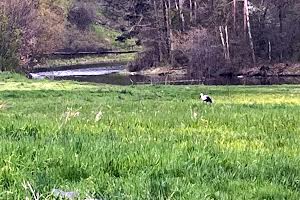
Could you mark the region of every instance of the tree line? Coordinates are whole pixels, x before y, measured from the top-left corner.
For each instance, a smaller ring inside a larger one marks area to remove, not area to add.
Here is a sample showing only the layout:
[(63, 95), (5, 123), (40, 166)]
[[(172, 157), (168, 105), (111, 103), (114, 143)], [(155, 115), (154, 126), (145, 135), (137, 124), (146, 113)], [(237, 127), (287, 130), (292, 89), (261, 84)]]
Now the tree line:
[[(154, 67), (164, 65), (172, 67), (186, 67), (191, 75), (204, 76), (217, 73), (221, 73), (227, 70), (232, 71), (245, 67), (255, 66), (261, 63), (292, 62), (298, 62), (300, 58), (300, 2), (296, 0), (96, 0), (90, 1), (4, 0), (0, 3), (0, 64), (1, 70), (9, 69), (19, 63), (24, 64), (29, 63), (41, 54), (49, 53), (62, 48), (70, 47), (74, 49), (83, 48), (88, 50), (101, 47), (101, 43), (94, 35), (89, 35), (87, 31), (92, 23), (101, 23), (97, 18), (99, 12), (106, 17), (106, 26), (110, 26), (123, 32), (115, 40), (121, 43), (131, 38), (138, 38), (137, 45), (143, 45), (143, 50), (130, 66), (130, 70), (135, 71), (147, 67)], [(75, 41), (85, 41), (79, 44)]]
[(300, 2), (296, 0), (132, 0), (128, 1), (120, 0), (101, 0), (107, 7), (108, 13), (119, 13), (113, 17), (122, 18), (127, 26), (127, 30), (125, 30), (123, 35), (129, 37), (134, 36), (139, 38), (142, 42), (145, 50), (132, 66), (132, 70), (137, 70), (145, 66), (158, 66), (162, 64), (166, 65), (175, 66), (188, 67), (191, 73), (195, 73), (201, 75), (209, 75), (225, 69), (232, 71), (245, 67), (255, 66), (261, 63), (269, 63), (291, 61), (297, 62), (300, 58)]

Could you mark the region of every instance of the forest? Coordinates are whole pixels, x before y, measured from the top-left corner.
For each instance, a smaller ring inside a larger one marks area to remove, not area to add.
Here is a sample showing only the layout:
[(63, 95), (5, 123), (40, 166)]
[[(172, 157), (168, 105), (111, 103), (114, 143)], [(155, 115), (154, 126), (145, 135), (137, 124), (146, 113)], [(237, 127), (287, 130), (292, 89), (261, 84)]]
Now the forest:
[(82, 51), (97, 51), (134, 48), (141, 47), (132, 63), (127, 66), (130, 71), (136, 71), (146, 68), (165, 66), (172, 68), (185, 68), (191, 76), (205, 76), (236, 73), (249, 68), (266, 66), (267, 70), (278, 63), (285, 63), (281, 65), (282, 70), (290, 65), (298, 66), (300, 55), (300, 19), (299, 15), (300, 3), (296, 0), (165, 0), (95, 0), (91, 1), (63, 0), (46, 1), (42, 0), (3, 0), (1, 4), (0, 16), (1, 26), (1, 33), (0, 65), (2, 71), (18, 68), (25, 69), (41, 62), (43, 56), (59, 51), (75, 52)]

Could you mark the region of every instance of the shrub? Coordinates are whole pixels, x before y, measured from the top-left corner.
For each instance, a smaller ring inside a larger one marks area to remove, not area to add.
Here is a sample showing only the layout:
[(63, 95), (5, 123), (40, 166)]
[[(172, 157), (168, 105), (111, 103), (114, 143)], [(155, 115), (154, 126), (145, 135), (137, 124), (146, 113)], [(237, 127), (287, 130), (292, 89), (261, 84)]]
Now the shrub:
[(135, 60), (127, 65), (127, 67), (128, 71), (132, 72), (139, 71), (146, 68), (150, 68), (155, 66), (155, 60), (156, 60), (155, 56), (155, 52), (150, 50), (146, 50), (138, 54)]
[(186, 67), (187, 67), (187, 64), (188, 66), (190, 60), (189, 59), (188, 55), (185, 54), (182, 50), (176, 49), (172, 51), (172, 63), (173, 67), (177, 68)]
[(4, 12), (0, 10), (0, 70), (3, 71), (9, 71), (13, 70), (17, 65), (18, 67), (18, 57), (19, 41), (19, 37), (18, 30), (14, 28), (9, 26), (9, 21), (7, 17), (4, 13)]
[(69, 25), (68, 30), (64, 36), (65, 37), (64, 46), (64, 50), (67, 51), (75, 52), (80, 51), (97, 51), (105, 49), (105, 41), (100, 38), (94, 33), (90, 31), (77, 29), (75, 26), (70, 26)]
[(226, 65), (223, 54), (223, 51), (216, 37), (205, 29), (197, 29), (189, 32), (183, 40), (178, 47), (178, 49), (181, 49), (189, 59), (189, 63), (188, 70), (190, 74), (195, 78), (200, 78), (203, 76), (207, 77), (216, 74), (219, 69), (224, 68)]
[(70, 10), (68, 15), (68, 19), (71, 23), (76, 25), (79, 28), (83, 30), (85, 30), (90, 27), (90, 25), (94, 22), (96, 14), (95, 8), (93, 7), (89, 4), (82, 2), (78, 2), (74, 4)]

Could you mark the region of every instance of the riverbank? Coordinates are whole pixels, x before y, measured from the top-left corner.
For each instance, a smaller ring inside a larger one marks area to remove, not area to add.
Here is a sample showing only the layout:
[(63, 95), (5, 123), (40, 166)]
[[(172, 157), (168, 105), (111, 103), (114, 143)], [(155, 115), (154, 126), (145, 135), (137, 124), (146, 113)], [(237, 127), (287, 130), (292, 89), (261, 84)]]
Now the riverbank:
[(69, 65), (70, 69), (55, 70), (53, 71), (48, 69), (45, 71), (28, 74), (28, 77), (35, 79), (43, 79), (66, 80), (74, 80), (82, 82), (103, 83), (117, 85), (147, 84), (155, 84), (186, 85), (190, 84), (193, 85), (197, 84), (212, 85), (263, 85), (300, 84), (300, 76), (280, 76), (276, 75), (266, 76), (257, 75), (253, 76), (242, 75), (230, 76), (218, 76), (206, 78), (204, 77), (200, 78), (191, 78), (184, 73), (184, 69), (180, 71), (176, 70), (172, 72), (167, 68), (164, 69), (158, 68), (153, 71), (151, 69), (146, 72), (128, 72), (125, 67), (125, 65), (113, 63), (115, 64), (96, 65), (93, 67), (90, 65), (77, 68)]
[(263, 65), (263, 64), (253, 68), (247, 69), (243, 69), (236, 73), (239, 75), (250, 76), (300, 76), (300, 63), (276, 63), (278, 64), (267, 65)]
[[(130, 54), (120, 55), (113, 55), (101, 57), (95, 57), (91, 56), (83, 58), (70, 59), (66, 60), (61, 59), (47, 60), (44, 65), (37, 65), (32, 68), (30, 72), (40, 72), (57, 71), (77, 69), (85, 69), (90, 68), (101, 67), (124, 66), (124, 70), (118, 72), (122, 75), (136, 75), (158, 77), (167, 76), (173, 78), (179, 78), (188, 77), (188, 72), (187, 68), (174, 68), (167, 66), (158, 67), (152, 68), (147, 68), (143, 70), (135, 72), (130, 72), (126, 70), (126, 64), (134, 60), (135, 53)], [(211, 75), (212, 77), (217, 76), (233, 76), (240, 77), (244, 76), (248, 77), (261, 76), (300, 76), (300, 63), (278, 63), (276, 64), (261, 64), (256, 67), (248, 68), (243, 68), (239, 70), (231, 71), (226, 71), (219, 72)]]
[(182, 77), (187, 76), (187, 69), (183, 68), (178, 68), (162, 67), (158, 67), (156, 68), (152, 68), (143, 70), (139, 72), (139, 74), (149, 76), (167, 76)]
[[(0, 199), (23, 199), (32, 197), (31, 191), (23, 187), (24, 183), (29, 183), (34, 191), (44, 197), (50, 195), (52, 190), (75, 191), (79, 200), (88, 197), (94, 198), (117, 199), (129, 197), (133, 199), (162, 199), (166, 197), (193, 200), (211, 197), (222, 197), (230, 199), (253, 199), (274, 198), (298, 200), (300, 196), (295, 180), (300, 176), (299, 146), (300, 138), (299, 131), (300, 85), (282, 86), (167, 86), (147, 85), (116, 86), (101, 84), (88, 84), (69, 81), (29, 80), (19, 75), (4, 73), (0, 73), (0, 153), (2, 161), (0, 165)], [(209, 106), (198, 101), (199, 92), (209, 93), (214, 99), (216, 104)]]
[[(275, 64), (269, 65), (267, 63), (266, 65), (260, 64), (259, 66), (250, 68), (246, 68), (238, 70), (234, 72), (218, 73), (215, 75), (212, 74), (212, 76), (228, 76), (230, 73), (230, 76), (246, 76), (250, 77), (255, 76), (300, 76), (300, 63), (279, 63)], [(155, 67), (157, 68), (153, 68), (142, 70), (136, 73), (136, 74), (152, 76), (165, 76), (167, 75), (171, 77), (173, 76), (176, 77), (187, 77), (187, 69), (185, 68), (160, 67)]]
[(135, 53), (131, 53), (129, 54), (112, 55), (106, 56), (87, 56), (83, 58), (65, 59), (46, 59), (43, 64), (38, 64), (34, 66), (31, 70), (31, 72), (38, 72), (65, 70), (75, 69), (86, 68), (100, 67), (102, 66), (106, 67), (107, 66), (120, 65), (120, 64), (125, 66), (127, 63), (133, 61), (136, 54)]

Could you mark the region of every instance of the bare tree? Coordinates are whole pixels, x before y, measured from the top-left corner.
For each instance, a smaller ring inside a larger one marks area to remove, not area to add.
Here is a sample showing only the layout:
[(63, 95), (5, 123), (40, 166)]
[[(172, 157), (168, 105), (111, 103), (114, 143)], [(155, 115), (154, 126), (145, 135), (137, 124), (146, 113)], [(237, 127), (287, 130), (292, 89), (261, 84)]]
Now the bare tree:
[(183, 32), (185, 29), (185, 19), (183, 11), (183, 8), (185, 0), (178, 0), (179, 15), (180, 15), (182, 30)]
[(4, 0), (2, 3), (3, 10), (9, 21), (9, 26), (11, 30), (14, 29), (20, 32), (20, 45), (18, 51), (21, 58), (21, 64), (25, 65), (29, 64), (37, 58), (42, 54), (48, 53), (54, 51), (58, 46), (62, 44), (62, 33), (64, 29), (64, 14), (62, 9), (57, 6), (52, 5), (47, 3), (43, 1), (31, 0)]
[(248, 30), (248, 34), (249, 38), (250, 46), (252, 54), (252, 58), (253, 64), (256, 64), (256, 59), (254, 46), (252, 34), (251, 29), (250, 19), (249, 15), (248, 0), (244, 0), (245, 17), (246, 19), (246, 29)]

